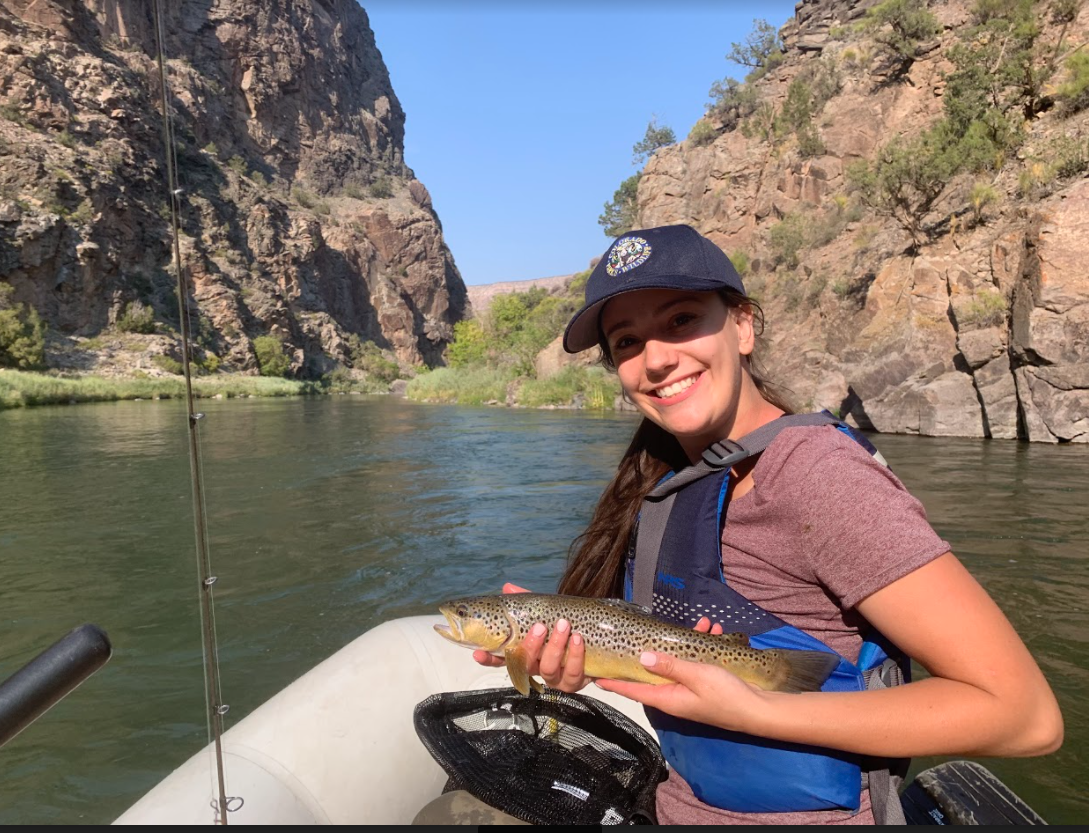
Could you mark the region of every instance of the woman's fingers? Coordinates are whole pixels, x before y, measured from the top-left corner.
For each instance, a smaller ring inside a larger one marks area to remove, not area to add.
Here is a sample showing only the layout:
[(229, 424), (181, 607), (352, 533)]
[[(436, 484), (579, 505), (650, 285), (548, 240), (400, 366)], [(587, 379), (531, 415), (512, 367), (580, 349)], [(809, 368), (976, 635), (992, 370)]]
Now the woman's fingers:
[(568, 654), (561, 679), (557, 687), (570, 692), (577, 691), (587, 683), (584, 673), (585, 653), (585, 645), (582, 635), (578, 633), (573, 633), (569, 641)]
[(710, 633), (717, 635), (721, 635), (723, 632), (722, 624), (716, 623), (712, 626), (708, 617), (702, 616), (694, 627), (697, 632)]
[(505, 660), (501, 657), (495, 656), (483, 650), (478, 650), (473, 651), (473, 657), (475, 661), (482, 665), (490, 667), (500, 667), (505, 665)]
[(545, 644), (540, 659), (539, 674), (551, 687), (557, 687), (563, 674), (564, 668), (564, 658), (570, 633), (570, 623), (565, 619), (559, 619), (556, 623), (549, 638)]
[(507, 582), (503, 586), (502, 591), (504, 594), (517, 593), (525, 593), (532, 592), (528, 590), (512, 583)]

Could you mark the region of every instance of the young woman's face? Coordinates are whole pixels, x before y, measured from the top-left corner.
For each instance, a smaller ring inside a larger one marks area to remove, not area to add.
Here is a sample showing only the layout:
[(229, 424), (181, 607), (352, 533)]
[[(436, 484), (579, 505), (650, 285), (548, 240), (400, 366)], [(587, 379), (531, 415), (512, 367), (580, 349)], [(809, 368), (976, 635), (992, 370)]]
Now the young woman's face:
[(743, 392), (742, 357), (752, 353), (755, 338), (752, 313), (728, 307), (717, 293), (651, 289), (620, 294), (605, 305), (600, 322), (623, 388), (634, 405), (648, 418), (677, 437), (685, 451), (696, 454), (712, 442), (727, 437), (733, 428)]

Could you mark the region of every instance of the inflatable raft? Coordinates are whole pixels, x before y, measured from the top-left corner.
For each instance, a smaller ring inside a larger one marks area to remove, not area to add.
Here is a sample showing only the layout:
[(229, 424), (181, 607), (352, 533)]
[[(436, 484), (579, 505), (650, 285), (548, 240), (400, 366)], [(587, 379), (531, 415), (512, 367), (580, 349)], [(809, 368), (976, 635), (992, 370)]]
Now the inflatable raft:
[[(224, 733), (222, 739), (230, 824), (410, 824), (422, 808), (441, 794), (448, 777), (417, 738), (413, 723), (414, 706), (434, 693), (509, 687), (505, 669), (479, 667), (466, 649), (436, 637), (432, 626), (444, 622), (438, 615), (395, 619), (375, 627), (305, 674)], [(909, 824), (1042, 824), (1047, 823), (981, 765), (966, 761), (953, 761), (920, 773), (902, 794)], [(216, 793), (214, 760), (210, 746), (191, 757), (115, 820), (114, 824), (213, 824), (215, 816), (210, 801)], [(639, 704), (592, 686), (582, 692), (605, 702), (654, 734)]]

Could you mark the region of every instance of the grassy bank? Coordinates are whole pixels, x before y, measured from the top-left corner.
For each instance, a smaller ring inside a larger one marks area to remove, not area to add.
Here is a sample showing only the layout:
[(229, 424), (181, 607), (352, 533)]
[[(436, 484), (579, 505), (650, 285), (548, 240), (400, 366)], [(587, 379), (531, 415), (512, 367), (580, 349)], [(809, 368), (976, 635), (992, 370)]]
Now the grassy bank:
[(441, 368), (420, 375), (409, 382), (406, 392), (407, 398), (417, 401), (472, 405), (513, 403), (523, 407), (580, 407), (588, 409), (611, 410), (620, 389), (616, 377), (599, 367), (572, 367), (544, 380), (520, 378), (512, 368), (467, 367), (463, 368)]
[[(413, 401), (469, 405), (504, 404), (511, 403), (528, 408), (571, 407), (599, 410), (611, 410), (620, 391), (616, 377), (600, 368), (568, 367), (555, 376), (542, 380), (521, 378), (513, 369), (476, 368), (442, 368), (422, 373), (408, 383), (406, 396)], [(0, 369), (0, 410), (28, 406), (126, 400), (183, 398), (186, 393), (183, 377), (138, 378), (66, 375)], [(194, 395), (201, 398), (276, 397), (349, 392), (375, 392), (364, 385), (297, 381), (282, 378), (223, 373), (193, 377)]]
[[(14, 370), (0, 370), (0, 409), (39, 405), (143, 399), (181, 398), (186, 394), (183, 377), (163, 378), (132, 378), (85, 376), (65, 376)], [(268, 377), (219, 374), (193, 378), (194, 394), (202, 398), (222, 397), (265, 397), (290, 396), (321, 392), (321, 388), (314, 383)]]

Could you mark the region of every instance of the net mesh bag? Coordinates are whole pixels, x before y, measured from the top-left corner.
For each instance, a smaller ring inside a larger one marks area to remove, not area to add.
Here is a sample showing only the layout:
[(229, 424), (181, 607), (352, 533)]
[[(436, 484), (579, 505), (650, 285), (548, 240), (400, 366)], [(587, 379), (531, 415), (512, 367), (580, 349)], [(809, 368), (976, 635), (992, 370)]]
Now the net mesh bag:
[(498, 810), (532, 824), (655, 824), (654, 803), (656, 785), (668, 776), (657, 740), (623, 714), (597, 699), (550, 689), (524, 696), (512, 688), (434, 694), (415, 706), (414, 723), (418, 737), (449, 777), (444, 793), (460, 788)]

